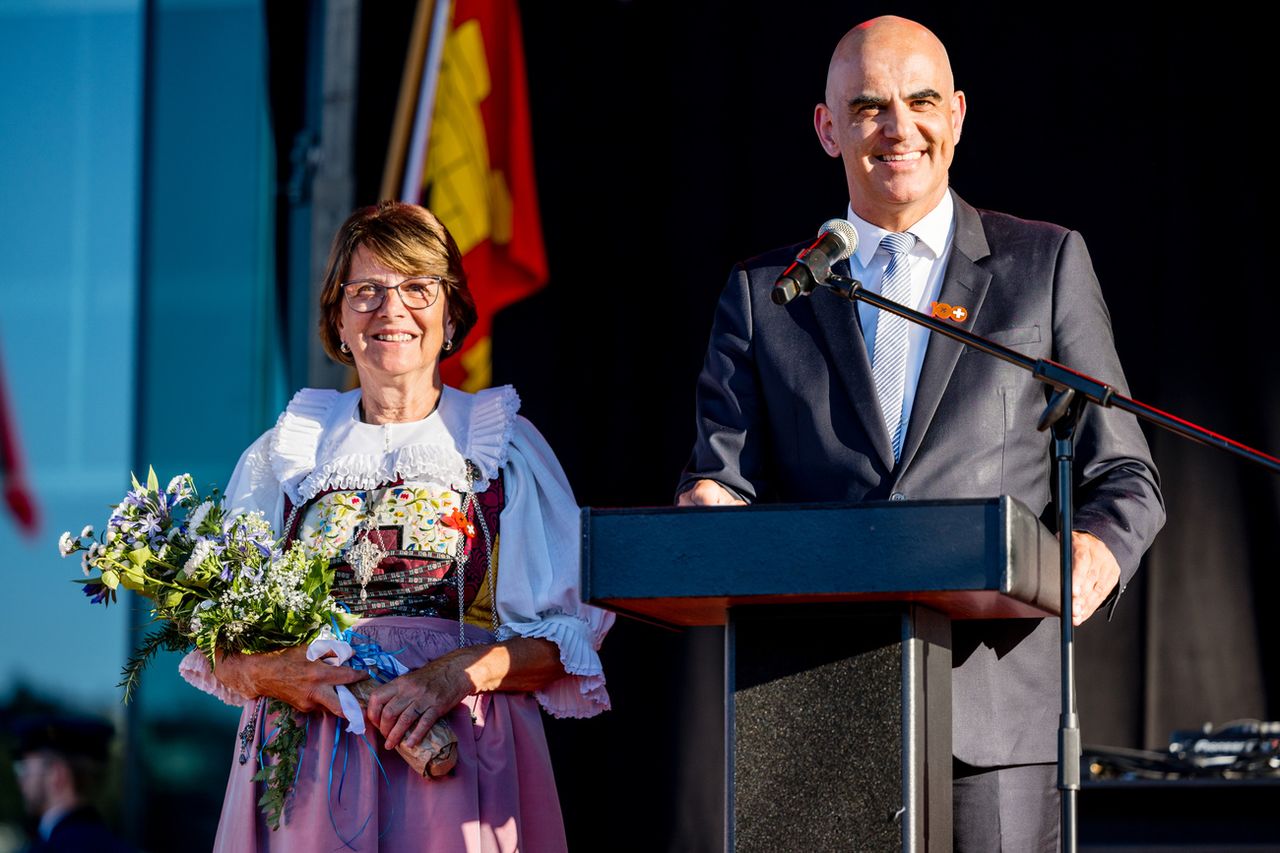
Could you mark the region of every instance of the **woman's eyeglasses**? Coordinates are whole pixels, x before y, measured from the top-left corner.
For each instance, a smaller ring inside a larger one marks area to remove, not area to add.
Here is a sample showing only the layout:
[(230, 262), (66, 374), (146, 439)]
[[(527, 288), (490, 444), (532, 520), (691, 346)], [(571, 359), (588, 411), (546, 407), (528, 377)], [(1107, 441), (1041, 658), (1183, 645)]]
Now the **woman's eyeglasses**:
[(387, 297), (387, 291), (396, 290), (404, 306), (412, 310), (420, 310), (431, 306), (437, 299), (442, 287), (442, 278), (435, 276), (422, 276), (406, 279), (395, 285), (388, 285), (370, 280), (360, 280), (345, 282), (341, 285), (347, 304), (356, 312), (367, 313), (377, 310), (383, 305)]

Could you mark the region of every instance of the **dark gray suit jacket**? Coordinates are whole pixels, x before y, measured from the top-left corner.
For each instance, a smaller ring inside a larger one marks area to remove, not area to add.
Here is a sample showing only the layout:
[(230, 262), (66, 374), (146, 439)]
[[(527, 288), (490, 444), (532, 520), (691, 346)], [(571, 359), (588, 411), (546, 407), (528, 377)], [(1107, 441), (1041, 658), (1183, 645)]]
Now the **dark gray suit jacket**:
[[(1043, 386), (1018, 369), (938, 335), (930, 336), (900, 460), (896, 466), (875, 393), (869, 358), (854, 305), (824, 290), (780, 308), (770, 302), (771, 285), (800, 248), (794, 245), (737, 265), (721, 298), (697, 392), (697, 440), (680, 489), (700, 478), (717, 480), (749, 501), (848, 501), (1013, 496), (1051, 521), (1051, 437), (1035, 429), (1046, 400)], [(956, 196), (956, 231), (938, 302), (967, 308), (966, 328), (1030, 356), (1052, 358), (1128, 391), (1114, 346), (1109, 317), (1082, 237), (1061, 227), (974, 209)], [(1058, 625), (1055, 619), (954, 623), (954, 755), (971, 765), (990, 766), (1055, 761), (1059, 695)], [(1077, 436), (1076, 528), (1096, 534), (1116, 555), (1126, 585), (1165, 518), (1157, 478), (1144, 437), (1132, 415), (1089, 407)]]

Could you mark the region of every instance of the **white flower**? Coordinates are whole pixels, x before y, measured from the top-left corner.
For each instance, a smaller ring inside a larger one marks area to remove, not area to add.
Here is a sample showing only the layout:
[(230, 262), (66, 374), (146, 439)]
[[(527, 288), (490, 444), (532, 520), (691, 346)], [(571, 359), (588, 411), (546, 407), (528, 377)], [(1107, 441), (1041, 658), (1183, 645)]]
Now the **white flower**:
[(86, 525), (78, 536), (82, 539), (94, 537), (94, 531), (92, 525)]
[(192, 511), (187, 520), (187, 530), (193, 533), (200, 525), (204, 520), (212, 508), (212, 501), (206, 500)]
[(82, 567), (84, 575), (88, 576), (95, 560), (105, 552), (105, 548), (100, 544), (94, 541), (90, 546), (82, 558)]
[(190, 556), (183, 567), (183, 573), (188, 575), (199, 567), (208, 557), (212, 553), (213, 545), (209, 540), (199, 540), (193, 549)]
[(70, 532), (66, 531), (60, 537), (58, 543), (59, 554), (64, 558), (77, 550), (78, 542), (72, 539)]

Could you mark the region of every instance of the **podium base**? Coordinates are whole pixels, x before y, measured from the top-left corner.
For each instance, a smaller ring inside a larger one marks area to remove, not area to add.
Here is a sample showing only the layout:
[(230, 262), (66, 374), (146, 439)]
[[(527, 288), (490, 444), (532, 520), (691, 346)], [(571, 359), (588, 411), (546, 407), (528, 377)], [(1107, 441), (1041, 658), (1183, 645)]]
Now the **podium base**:
[(913, 604), (808, 606), (732, 607), (726, 637), (728, 692), (726, 734), (728, 740), (726, 849), (734, 851), (822, 850), (951, 851), (951, 648), (949, 619), (938, 612)]

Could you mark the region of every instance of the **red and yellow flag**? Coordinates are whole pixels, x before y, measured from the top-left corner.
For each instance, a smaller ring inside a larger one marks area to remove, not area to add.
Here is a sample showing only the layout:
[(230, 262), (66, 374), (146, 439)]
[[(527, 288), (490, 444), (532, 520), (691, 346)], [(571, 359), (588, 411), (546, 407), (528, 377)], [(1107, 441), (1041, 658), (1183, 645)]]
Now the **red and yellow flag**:
[(407, 137), (403, 113), (409, 101), (403, 93), (386, 174), (400, 176), (402, 199), (427, 206), (446, 224), (459, 246), (480, 317), (461, 354), (442, 363), (445, 382), (473, 391), (491, 385), (491, 323), (496, 311), (541, 289), (548, 276), (535, 184), (525, 64), (516, 0), (422, 0), (414, 38), (426, 49), (410, 50), (410, 63), (419, 62), (417, 69), (406, 68), (405, 87), (417, 91), (416, 110), (430, 104), (430, 119), (424, 152), (409, 149), (399, 158), (395, 136)]

